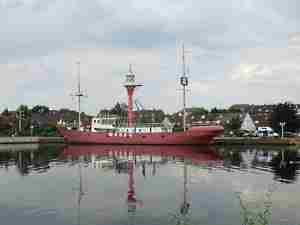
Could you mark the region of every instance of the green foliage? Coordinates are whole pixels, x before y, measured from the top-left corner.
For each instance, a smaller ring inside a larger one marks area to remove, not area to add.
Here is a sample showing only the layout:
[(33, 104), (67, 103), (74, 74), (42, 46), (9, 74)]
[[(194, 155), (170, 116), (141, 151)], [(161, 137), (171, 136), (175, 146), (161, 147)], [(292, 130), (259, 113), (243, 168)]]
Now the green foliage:
[(241, 127), (242, 122), (239, 116), (236, 116), (234, 117), (230, 120), (228, 124), (225, 124), (225, 130), (227, 131), (231, 131), (235, 133), (235, 134), (239, 133), (239, 130)]
[(37, 105), (35, 106), (30, 110), (34, 113), (37, 113), (44, 114), (49, 112), (49, 108), (46, 106), (41, 105)]
[(27, 105), (21, 105), (17, 108), (16, 112), (17, 110), (17, 112), (22, 114), (23, 118), (26, 118), (30, 116), (30, 111)]
[(228, 111), (225, 109), (219, 109), (215, 107), (213, 108), (212, 108), (210, 112), (215, 114), (218, 113), (225, 113)]
[(284, 122), (286, 123), (285, 127), (285, 131), (294, 132), (298, 130), (300, 126), (299, 120), (296, 115), (297, 112), (296, 107), (295, 105), (287, 102), (283, 103), (281, 103), (276, 106), (272, 114), (271, 115), (271, 121), (272, 127), (276, 132), (280, 132), (281, 131), (280, 122)]
[(60, 109), (59, 112), (62, 116), (61, 119), (63, 119), (65, 122), (70, 123), (74, 123), (72, 122), (78, 119), (78, 112), (68, 109), (64, 108), (62, 109)]
[(108, 109), (108, 113), (113, 114), (120, 116), (126, 115), (127, 113), (127, 111), (123, 108), (122, 107), (120, 103), (118, 101), (115, 106), (109, 110)]
[(228, 112), (233, 113), (242, 113), (242, 111), (239, 106), (238, 108), (236, 105), (232, 105), (234, 106), (229, 107)]
[(9, 135), (9, 134), (11, 130), (11, 125), (6, 117), (2, 116), (0, 116), (0, 136), (5, 136)]
[(136, 120), (138, 124), (151, 123), (160, 123), (164, 120), (165, 116), (165, 114), (162, 110), (158, 109), (159, 110), (154, 109), (152, 110), (143, 110), (136, 112)]
[(208, 114), (208, 110), (204, 109), (206, 108), (200, 107), (193, 107), (188, 110), (192, 113), (192, 114), (196, 116), (199, 115), (203, 115)]
[[(188, 109), (187, 110), (188, 114), (187, 119), (188, 120), (191, 118), (193, 118), (193, 121), (200, 121), (202, 118), (202, 116), (208, 117), (206, 116), (209, 114), (208, 110), (204, 109), (206, 108), (200, 107), (193, 107)], [(177, 120), (182, 120), (182, 117), (181, 119), (177, 118)]]
[[(17, 120), (15, 125), (15, 129), (18, 130), (18, 135), (25, 136), (29, 133), (29, 131), (31, 123), (31, 112), (28, 107), (27, 105), (21, 105), (17, 108), (16, 112), (16, 116), (15, 114)], [(20, 120), (21, 122), (21, 129), (22, 127), (21, 133), (18, 129), (18, 126)]]
[(3, 110), (2, 115), (3, 116), (8, 117), (10, 114), (7, 108)]
[(48, 126), (40, 128), (35, 128), (34, 131), (34, 135), (36, 136), (53, 137), (59, 136), (59, 135), (58, 131), (56, 127), (49, 124)]
[(184, 131), (183, 127), (175, 125), (173, 129), (174, 132), (183, 132)]

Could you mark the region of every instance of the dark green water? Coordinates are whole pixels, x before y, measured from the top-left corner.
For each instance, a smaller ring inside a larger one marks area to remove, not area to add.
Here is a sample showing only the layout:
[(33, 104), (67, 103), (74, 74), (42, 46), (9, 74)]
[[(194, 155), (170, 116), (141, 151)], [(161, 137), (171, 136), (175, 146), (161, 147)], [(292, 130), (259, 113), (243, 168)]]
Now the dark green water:
[(300, 166), (300, 156), (299, 151), (270, 147), (225, 147), (210, 148), (206, 147), (162, 147), (82, 146), (72, 147), (46, 146), (40, 147), (33, 145), (17, 146), (0, 146), (0, 216), (1, 224), (17, 225), (21, 224), (66, 225), (73, 224), (92, 225), (96, 224), (115, 225), (131, 224), (164, 225), (168, 224), (221, 225), (236, 225), (241, 224), (241, 210), (239, 196), (250, 210), (258, 210), (263, 204), (266, 193), (271, 193), (272, 211), (270, 224), (279, 225), (300, 225), (300, 183), (298, 178)]

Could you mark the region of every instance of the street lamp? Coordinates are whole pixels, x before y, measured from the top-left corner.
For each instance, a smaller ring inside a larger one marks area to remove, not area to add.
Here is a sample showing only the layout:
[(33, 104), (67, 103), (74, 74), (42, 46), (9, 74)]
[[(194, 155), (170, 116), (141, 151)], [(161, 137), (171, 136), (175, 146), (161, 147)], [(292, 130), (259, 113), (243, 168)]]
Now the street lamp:
[(30, 127), (30, 132), (31, 136), (33, 136), (33, 132), (34, 126), (32, 124)]
[(23, 110), (19, 110), (16, 114), (16, 117), (18, 121), (18, 130), (19, 136), (22, 132), (22, 120), (23, 120), (25, 119), (24, 112)]
[(284, 134), (284, 128), (286, 124), (286, 122), (280, 122), (279, 124), (281, 127), (281, 138), (283, 138)]

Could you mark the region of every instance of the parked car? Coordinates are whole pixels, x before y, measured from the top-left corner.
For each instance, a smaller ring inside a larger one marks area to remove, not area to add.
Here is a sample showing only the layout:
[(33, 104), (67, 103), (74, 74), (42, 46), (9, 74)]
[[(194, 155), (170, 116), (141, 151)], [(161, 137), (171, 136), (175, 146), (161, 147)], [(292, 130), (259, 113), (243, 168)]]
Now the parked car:
[(279, 137), (279, 134), (275, 132), (274, 131), (271, 127), (258, 127), (256, 133), (257, 136), (260, 137)]

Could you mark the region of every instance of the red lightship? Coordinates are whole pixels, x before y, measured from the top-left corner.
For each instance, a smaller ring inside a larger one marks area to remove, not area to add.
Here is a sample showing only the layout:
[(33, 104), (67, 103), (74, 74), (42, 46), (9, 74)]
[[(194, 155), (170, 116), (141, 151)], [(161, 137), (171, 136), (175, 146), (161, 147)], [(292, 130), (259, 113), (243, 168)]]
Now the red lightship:
[[(92, 118), (91, 131), (82, 131), (79, 126), (79, 130), (69, 130), (61, 128), (59, 130), (67, 143), (72, 144), (106, 144), (113, 145), (111, 144), (124, 145), (204, 145), (212, 143), (214, 138), (215, 137), (222, 134), (224, 130), (222, 126), (215, 125), (197, 126), (193, 126), (187, 129), (186, 122), (186, 105), (185, 101), (186, 95), (186, 88), (188, 84), (188, 78), (185, 71), (184, 54), (183, 55), (183, 74), (180, 79), (181, 85), (183, 88), (183, 131), (179, 132), (173, 132), (173, 128), (170, 124), (163, 124), (159, 125), (149, 124), (139, 125), (134, 121), (133, 102), (134, 91), (138, 87), (143, 85), (136, 83), (134, 74), (130, 66), (129, 72), (126, 76), (126, 80), (124, 86), (126, 88), (128, 96), (128, 103), (127, 124), (124, 126), (117, 126), (116, 123), (117, 118), (113, 117), (97, 118)], [(80, 105), (80, 98), (82, 95), (80, 90), (78, 90), (78, 95), (79, 100), (78, 102)]]

